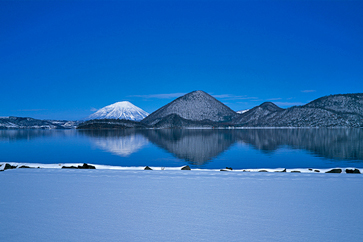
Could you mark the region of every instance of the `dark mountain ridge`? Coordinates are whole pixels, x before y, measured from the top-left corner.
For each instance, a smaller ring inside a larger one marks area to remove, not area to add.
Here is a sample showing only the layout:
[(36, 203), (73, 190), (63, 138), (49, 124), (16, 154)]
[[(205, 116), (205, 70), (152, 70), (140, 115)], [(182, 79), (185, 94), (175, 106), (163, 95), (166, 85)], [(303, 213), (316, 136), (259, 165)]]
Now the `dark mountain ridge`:
[(137, 121), (121, 119), (92, 119), (94, 120), (89, 120), (84, 122), (79, 125), (78, 125), (77, 129), (88, 129), (93, 130), (106, 129), (118, 129), (137, 128), (141, 128), (141, 129), (145, 128), (149, 128), (150, 127), (146, 125)]
[(232, 123), (241, 125), (246, 126), (254, 126), (260, 123), (262, 118), (263, 119), (270, 115), (284, 110), (273, 103), (271, 102), (265, 102), (260, 105), (255, 107), (244, 113), (236, 117), (232, 122)]
[(45, 120), (41, 120), (28, 117), (17, 117), (11, 116), (9, 117), (4, 117), (0, 118), (0, 129), (64, 129), (71, 128), (73, 122), (71, 121), (67, 121)]
[(296, 106), (286, 109), (277, 109), (274, 111), (262, 105), (256, 107), (245, 113), (241, 114), (240, 118), (234, 119), (233, 124), (238, 126), (255, 127), (357, 127), (363, 127), (363, 94), (358, 93), (356, 94), (344, 94), (332, 95), (319, 98), (303, 106)]
[(197, 121), (185, 119), (176, 114), (170, 114), (159, 121), (152, 126), (155, 128), (174, 128), (193, 127), (213, 127), (217, 124), (214, 122), (209, 120), (205, 120)]
[(363, 116), (363, 93), (359, 93), (355, 94), (341, 94), (325, 96), (317, 99), (303, 106), (303, 107), (312, 108), (319, 108), (327, 110), (332, 112), (348, 114), (349, 113)]

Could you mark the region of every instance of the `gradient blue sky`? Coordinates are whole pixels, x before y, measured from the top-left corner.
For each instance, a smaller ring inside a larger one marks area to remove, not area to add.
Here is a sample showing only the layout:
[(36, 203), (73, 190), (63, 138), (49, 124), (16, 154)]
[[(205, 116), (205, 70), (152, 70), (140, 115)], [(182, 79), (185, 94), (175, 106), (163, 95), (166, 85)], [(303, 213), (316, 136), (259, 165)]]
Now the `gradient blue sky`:
[(271, 101), (284, 108), (294, 105), (301, 105), (319, 97), (331, 94), (363, 92), (363, 1), (184, 1), (178, 0), (160, 1), (8, 1), (0, 0), (0, 116), (23, 116), (44, 119), (64, 119), (75, 120), (84, 118), (98, 109), (118, 101), (128, 100), (148, 112), (152, 112), (181, 95), (196, 90), (204, 90), (236, 111), (251, 108), (265, 101)]

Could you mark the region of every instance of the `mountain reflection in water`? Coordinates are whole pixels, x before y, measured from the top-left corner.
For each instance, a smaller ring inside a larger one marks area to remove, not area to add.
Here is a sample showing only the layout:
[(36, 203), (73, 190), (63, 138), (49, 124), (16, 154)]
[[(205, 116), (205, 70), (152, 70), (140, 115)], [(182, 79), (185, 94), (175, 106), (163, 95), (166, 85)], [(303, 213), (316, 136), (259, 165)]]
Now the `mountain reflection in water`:
[(121, 156), (127, 156), (143, 147), (149, 141), (172, 154), (176, 157), (186, 161), (193, 165), (200, 166), (217, 157), (231, 147), (234, 143), (244, 143), (264, 153), (272, 153), (283, 147), (306, 150), (319, 157), (341, 160), (352, 160), (363, 161), (363, 129), (253, 129), (231, 130), (212, 130), (206, 129), (202, 130), (188, 129), (163, 129), (161, 130), (132, 130), (110, 131), (79, 131), (83, 134), (89, 136), (94, 143), (102, 149)]
[(320, 129), (257, 129), (243, 130), (239, 134), (238, 140), (251, 145), (256, 149), (266, 152), (273, 152), (284, 145), (294, 149), (301, 149), (309, 151), (317, 156), (331, 159), (348, 160), (363, 160), (363, 129), (330, 129), (322, 128)]
[(144, 133), (151, 142), (164, 149), (176, 156), (177, 158), (185, 160), (194, 165), (202, 165), (216, 157), (229, 148), (229, 147), (236, 142), (234, 133), (227, 130), (214, 130), (206, 129), (202, 130), (186, 129), (165, 129), (161, 130), (152, 130)]
[(0, 130), (0, 141), (5, 141), (12, 142), (24, 140), (32, 140), (38, 138), (62, 137), (63, 137), (75, 135), (75, 130), (54, 130), (32, 129), (14, 129), (12, 130)]
[(140, 133), (133, 130), (125, 129), (127, 130), (114, 130), (116, 131), (108, 130), (81, 130), (80, 132), (92, 138), (92, 142), (101, 149), (122, 157), (126, 157), (136, 152), (142, 148), (149, 143), (148, 139)]

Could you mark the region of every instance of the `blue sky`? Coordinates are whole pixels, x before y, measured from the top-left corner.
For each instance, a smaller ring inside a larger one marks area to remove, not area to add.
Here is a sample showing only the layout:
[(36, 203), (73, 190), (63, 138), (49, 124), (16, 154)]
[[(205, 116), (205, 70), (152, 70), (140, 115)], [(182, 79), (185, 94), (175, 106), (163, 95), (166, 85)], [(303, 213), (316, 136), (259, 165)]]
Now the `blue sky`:
[(363, 1), (197, 1), (193, 0), (147, 1), (34, 1), (1, 0), (0, 5), (0, 116), (23, 116), (44, 119), (82, 119), (98, 109), (115, 102), (127, 100), (148, 112), (152, 112), (183, 94), (196, 90), (202, 90), (213, 95), (234, 110), (248, 109), (267, 101), (271, 101), (284, 108), (294, 105), (301, 105), (319, 97), (332, 94), (363, 92)]

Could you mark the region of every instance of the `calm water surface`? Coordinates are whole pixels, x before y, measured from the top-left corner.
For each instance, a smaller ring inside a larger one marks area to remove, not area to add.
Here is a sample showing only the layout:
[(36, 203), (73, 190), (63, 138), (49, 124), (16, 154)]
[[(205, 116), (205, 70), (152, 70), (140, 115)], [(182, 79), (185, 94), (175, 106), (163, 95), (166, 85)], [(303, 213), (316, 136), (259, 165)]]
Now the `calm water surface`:
[(237, 169), (252, 168), (309, 168), (352, 167), (363, 168), (363, 129), (259, 129), (237, 130), (169, 130), (130, 130), (108, 131), (74, 130), (6, 130), (0, 131), (0, 162), (52, 163), (86, 163), (125, 166), (156, 166), (169, 167), (187, 165), (196, 168), (223, 168), (227, 166)]

